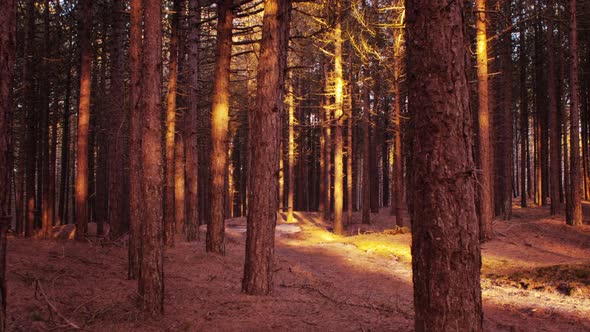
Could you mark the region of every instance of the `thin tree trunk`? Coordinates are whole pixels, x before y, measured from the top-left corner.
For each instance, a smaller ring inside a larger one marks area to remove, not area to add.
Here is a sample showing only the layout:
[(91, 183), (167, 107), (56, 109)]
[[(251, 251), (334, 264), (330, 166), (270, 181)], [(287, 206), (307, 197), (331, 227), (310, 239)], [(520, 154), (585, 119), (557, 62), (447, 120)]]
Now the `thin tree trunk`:
[(401, 52), (403, 44), (403, 32), (401, 28), (404, 22), (397, 22), (401, 27), (394, 27), (393, 39), (393, 58), (394, 62), (393, 67), (393, 92), (394, 104), (393, 113), (394, 145), (393, 176), (391, 180), (391, 203), (391, 212), (396, 218), (396, 226), (403, 226), (403, 188), (402, 149), (402, 141), (401, 136), (402, 132), (401, 123), (401, 99), (400, 82), (402, 61), (403, 61)]
[(412, 227), (412, 258), (414, 289), (415, 331), (427, 331), (482, 331), (483, 319), (480, 280), (481, 258), (479, 240), (479, 226), (477, 219), (475, 202), (476, 184), (475, 166), (472, 153), (472, 120), (469, 108), (469, 88), (465, 73), (467, 60), (466, 47), (467, 39), (464, 20), (465, 2), (435, 2), (424, 0), (407, 2), (408, 56), (409, 109), (413, 118), (411, 176), (410, 192)]
[(287, 91), (286, 102), (288, 109), (288, 113), (287, 117), (288, 121), (288, 165), (289, 169), (288, 178), (287, 211), (287, 223), (293, 222), (294, 199), (295, 183), (295, 120), (295, 108), (296, 110), (294, 91), (292, 78), (289, 78), (287, 82)]
[(478, 99), (479, 105), (478, 109), (479, 157), (479, 166), (481, 169), (481, 174), (478, 179), (480, 184), (479, 191), (479, 207), (480, 229), (480, 240), (485, 241), (490, 240), (493, 236), (492, 221), (493, 217), (492, 196), (493, 198), (492, 171), (491, 120), (489, 108), (488, 60), (487, 45), (487, 33), (486, 4), (486, 0), (476, 0), (477, 12), (477, 66), (478, 88)]
[(88, 165), (89, 145), (90, 104), (91, 90), (92, 51), (91, 42), (92, 18), (92, 1), (88, 0), (82, 0), (82, 18), (80, 22), (80, 36), (81, 58), (80, 77), (79, 100), (77, 138), (76, 172), (75, 199), (76, 223), (76, 240), (83, 240), (86, 236), (89, 218), (89, 206), (88, 197), (89, 189), (88, 185), (89, 175), (89, 163)]
[(200, 73), (199, 62), (200, 27), (201, 15), (201, 0), (189, 0), (189, 14), (190, 18), (189, 23), (191, 33), (188, 38), (189, 45), (189, 58), (188, 62), (189, 74), (189, 103), (184, 122), (184, 127), (186, 174), (186, 218), (184, 232), (187, 241), (191, 242), (197, 240), (197, 235), (199, 222), (198, 209), (198, 176), (199, 172), (198, 163), (198, 137), (197, 132), (198, 124), (199, 80)]
[[(125, 89), (124, 81), (125, 63), (124, 55), (125, 35), (125, 2), (121, 0), (113, 0), (112, 11), (111, 60), (110, 100), (111, 104), (109, 115), (107, 141), (108, 149), (107, 153), (108, 167), (108, 220), (110, 228), (110, 237), (116, 238), (128, 231), (129, 209), (128, 194), (129, 182), (124, 170), (128, 167), (128, 162), (125, 149), (128, 143), (126, 139), (128, 129), (125, 117), (124, 93)], [(131, 170), (135, 172), (136, 168)]]
[(551, 215), (557, 215), (560, 211), (559, 191), (560, 165), (560, 157), (561, 151), (560, 149), (561, 141), (559, 128), (560, 124), (560, 119), (558, 115), (556, 88), (555, 61), (554, 31), (553, 19), (554, 9), (552, 0), (548, 0), (547, 5), (548, 12), (547, 27), (547, 41), (546, 41), (548, 57), (547, 58), (547, 90), (549, 102), (548, 104), (549, 108), (550, 144), (550, 186), (551, 208)]
[(165, 151), (166, 161), (165, 171), (166, 173), (165, 197), (164, 204), (165, 209), (164, 213), (165, 225), (165, 242), (168, 247), (173, 247), (175, 243), (175, 236), (176, 232), (175, 217), (176, 212), (174, 199), (175, 191), (175, 140), (177, 87), (178, 75), (178, 29), (180, 18), (181, 0), (174, 0), (173, 9), (171, 16), (171, 26), (169, 68), (168, 91), (167, 96), (166, 119)]
[(34, 108), (33, 95), (33, 73), (34, 69), (33, 56), (33, 52), (35, 29), (35, 0), (27, 0), (27, 21), (24, 52), (26, 58), (23, 73), (24, 80), (23, 85), (23, 93), (25, 100), (25, 107), (27, 114), (26, 155), (26, 177), (25, 200), (26, 208), (25, 237), (32, 237), (34, 232), (35, 212), (36, 200), (35, 181), (36, 169), (35, 165), (36, 161), (35, 157), (36, 155), (37, 130), (36, 125), (37, 119)]
[(579, 226), (583, 225), (582, 217), (581, 194), (581, 177), (580, 154), (579, 129), (580, 109), (580, 96), (579, 92), (580, 88), (578, 75), (579, 65), (578, 45), (577, 36), (576, 0), (569, 0), (569, 10), (570, 18), (569, 22), (570, 34), (570, 54), (571, 58), (570, 73), (570, 87), (571, 91), (570, 110), (570, 119), (571, 123), (570, 138), (571, 149), (570, 156), (571, 160), (570, 165), (571, 169), (570, 174), (570, 198), (571, 204), (569, 205), (570, 211), (567, 215), (566, 221), (568, 225)]
[(229, 121), (229, 97), (230, 63), (231, 57), (233, 20), (234, 14), (232, 10), (234, 0), (219, 0), (218, 8), (217, 42), (215, 56), (215, 63), (214, 82), (211, 121), (211, 145), (210, 178), (209, 189), (210, 193), (209, 218), (207, 230), (206, 247), (207, 252), (225, 254), (224, 194), (225, 173), (227, 169), (227, 141)]
[(10, 167), (10, 163), (12, 151), (11, 133), (12, 105), (12, 89), (15, 60), (16, 44), (16, 0), (8, 0), (3, 2), (0, 8), (0, 332), (6, 331), (7, 319), (6, 315), (7, 299), (7, 287), (6, 276), (7, 264), (6, 260), (7, 248), (7, 234), (12, 218), (10, 209), (11, 177), (12, 171)]
[(362, 205), (362, 224), (370, 224), (371, 179), (370, 176), (370, 93), (368, 83), (366, 79), (370, 76), (367, 69), (365, 69), (365, 83), (363, 87), (363, 141), (363, 163), (362, 194), (363, 198)]
[(343, 206), (344, 196), (343, 179), (344, 175), (343, 154), (343, 129), (344, 125), (343, 110), (344, 84), (342, 58), (342, 37), (341, 14), (341, 1), (335, 1), (336, 20), (334, 30), (334, 90), (335, 101), (334, 110), (335, 127), (334, 142), (334, 234), (343, 234)]

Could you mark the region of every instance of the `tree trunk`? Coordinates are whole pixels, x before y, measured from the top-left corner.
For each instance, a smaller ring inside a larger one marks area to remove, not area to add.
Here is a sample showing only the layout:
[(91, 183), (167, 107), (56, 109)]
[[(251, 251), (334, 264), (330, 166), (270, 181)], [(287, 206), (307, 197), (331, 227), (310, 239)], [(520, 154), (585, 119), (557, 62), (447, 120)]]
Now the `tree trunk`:
[(81, 58), (80, 77), (79, 100), (77, 138), (76, 172), (75, 195), (76, 227), (76, 240), (82, 240), (86, 237), (89, 217), (89, 206), (88, 197), (89, 189), (88, 185), (89, 177), (89, 166), (88, 162), (89, 148), (90, 102), (91, 93), (92, 49), (91, 41), (92, 19), (92, 1), (87, 0), (83, 0), (81, 4), (82, 6), (82, 18), (80, 22), (80, 38)]
[(568, 225), (579, 226), (583, 225), (582, 217), (581, 194), (581, 176), (580, 153), (579, 130), (580, 108), (580, 96), (579, 91), (580, 89), (578, 73), (579, 67), (579, 62), (577, 34), (576, 0), (569, 0), (569, 4), (570, 18), (569, 22), (570, 34), (570, 54), (571, 58), (570, 73), (570, 87), (571, 91), (570, 110), (570, 119), (571, 123), (570, 138), (571, 143), (570, 162), (571, 171), (570, 172), (570, 199), (571, 203), (568, 207), (570, 208), (566, 221)]
[[(497, 156), (502, 160), (501, 164), (502, 168), (497, 170), (500, 176), (501, 190), (498, 196), (500, 199), (500, 214), (503, 220), (510, 220), (512, 212), (512, 182), (513, 174), (512, 170), (514, 149), (513, 148), (513, 138), (512, 87), (512, 38), (510, 33), (506, 33), (503, 38), (502, 52), (503, 62), (503, 97), (500, 120), (502, 124), (501, 127), (501, 146), (500, 150), (501, 156)], [(503, 3), (504, 8), (504, 12), (511, 21), (512, 16), (511, 11), (511, 1), (508, 0)]]
[(143, 100), (143, 123), (141, 129), (142, 174), (141, 189), (143, 204), (142, 208), (141, 267), (139, 279), (139, 292), (143, 308), (148, 314), (163, 314), (164, 286), (163, 249), (163, 208), (162, 204), (163, 196), (162, 190), (163, 182), (162, 161), (160, 157), (162, 152), (162, 117), (160, 96), (161, 82), (162, 48), (161, 5), (160, 1), (149, 1), (144, 3), (144, 25), (142, 83)]
[(27, 21), (25, 41), (24, 52), (26, 59), (23, 71), (24, 80), (23, 85), (23, 93), (25, 100), (25, 108), (27, 113), (26, 156), (26, 175), (25, 202), (26, 206), (25, 237), (30, 237), (34, 235), (35, 210), (36, 202), (35, 180), (36, 170), (36, 157), (37, 147), (37, 130), (36, 125), (37, 119), (34, 107), (33, 74), (34, 68), (33, 55), (33, 51), (35, 31), (35, 0), (27, 0)]
[(362, 224), (370, 224), (371, 191), (370, 164), (370, 92), (367, 80), (369, 76), (369, 72), (365, 68), (365, 81), (363, 87), (363, 141), (363, 166), (362, 189), (362, 194), (363, 198), (362, 205)]
[[(393, 92), (394, 104), (393, 113), (394, 145), (393, 176), (391, 180), (392, 193), (391, 202), (391, 212), (396, 218), (396, 226), (403, 226), (403, 188), (402, 149), (402, 143), (401, 136), (402, 132), (401, 123), (401, 98), (400, 83), (402, 60), (403, 32), (401, 28), (405, 22), (398, 22), (401, 27), (394, 27), (393, 40), (393, 58), (394, 62), (393, 67)], [(406, 15), (399, 15), (403, 17)]]
[(463, 19), (465, 2), (435, 2), (424, 0), (415, 0), (407, 3), (408, 59), (409, 109), (414, 122), (411, 140), (413, 144), (410, 191), (412, 227), (412, 258), (414, 289), (415, 331), (482, 331), (482, 303), (480, 283), (481, 258), (479, 240), (479, 229), (474, 198), (476, 190), (475, 166), (472, 153), (472, 121), (469, 106), (469, 88), (465, 73), (467, 61), (465, 23)]
[(343, 180), (344, 176), (343, 153), (343, 129), (344, 125), (343, 108), (344, 86), (342, 58), (342, 38), (341, 15), (341, 2), (338, 0), (335, 2), (336, 10), (336, 20), (333, 33), (334, 33), (334, 94), (335, 98), (334, 113), (335, 123), (334, 146), (334, 233), (339, 235), (343, 234), (343, 213), (344, 193)]
[(7, 234), (12, 218), (10, 210), (11, 176), (12, 171), (10, 167), (10, 163), (12, 151), (11, 133), (12, 105), (12, 91), (15, 60), (16, 44), (16, 0), (8, 0), (3, 2), (0, 8), (0, 331), (6, 331), (7, 319), (6, 320), (7, 294), (7, 287), (6, 276), (7, 264), (6, 260), (7, 240)]
[[(114, 0), (112, 10), (111, 61), (110, 99), (111, 105), (109, 113), (107, 142), (108, 148), (107, 155), (108, 165), (108, 220), (110, 228), (110, 237), (116, 238), (128, 231), (129, 210), (128, 193), (129, 184), (125, 171), (128, 166), (128, 161), (125, 154), (127, 128), (128, 124), (125, 120), (125, 112), (124, 95), (125, 87), (124, 83), (125, 61), (124, 57), (125, 31), (125, 2), (121, 0)], [(136, 168), (131, 170), (135, 172)]]
[(492, 222), (493, 216), (492, 197), (493, 185), (492, 187), (491, 130), (491, 118), (489, 108), (488, 60), (487, 45), (487, 37), (486, 0), (476, 0), (477, 12), (477, 66), (478, 88), (478, 106), (479, 160), (479, 166), (481, 169), (481, 174), (478, 179), (480, 184), (479, 193), (480, 240), (485, 241), (490, 240), (493, 236)]
[(166, 174), (165, 197), (164, 203), (165, 235), (165, 242), (168, 247), (174, 247), (176, 230), (175, 219), (175, 204), (174, 200), (175, 190), (175, 140), (177, 87), (178, 73), (178, 29), (180, 18), (181, 0), (174, 0), (173, 9), (171, 16), (171, 26), (169, 68), (169, 74), (167, 98), (166, 117), (165, 152), (166, 161), (165, 170)]
[(288, 109), (288, 113), (287, 117), (289, 122), (288, 125), (288, 165), (289, 169), (288, 178), (287, 211), (287, 222), (289, 223), (293, 222), (294, 199), (295, 181), (295, 120), (295, 108), (296, 110), (293, 82), (290, 77), (287, 83), (288, 86), (287, 91), (286, 102)]
[(526, 27), (523, 22), (520, 29), (519, 64), (520, 62), (520, 118), (521, 160), (520, 158), (521, 166), (520, 186), (521, 202), (521, 208), (527, 208), (527, 198), (528, 194), (527, 187), (531, 185), (527, 180), (528, 154), (527, 152), (529, 143), (528, 122), (528, 101), (527, 78), (527, 73), (526, 69), (527, 65), (526, 50)]
[(141, 70), (142, 26), (142, 0), (130, 0), (130, 22), (129, 55), (130, 80), (129, 85), (129, 111), (128, 115), (129, 129), (129, 169), (128, 173), (129, 181), (129, 225), (130, 229), (129, 236), (128, 270), (128, 278), (132, 280), (139, 278), (141, 265), (140, 259), (141, 237), (142, 232), (141, 228), (142, 214), (143, 209), (142, 204), (142, 198), (141, 185), (143, 177), (141, 148), (142, 108), (140, 104), (140, 99), (142, 88)]
[(548, 55), (547, 60), (547, 90), (549, 102), (548, 104), (549, 108), (548, 113), (549, 117), (550, 135), (550, 186), (551, 208), (551, 215), (555, 215), (560, 212), (559, 189), (559, 181), (561, 170), (560, 165), (561, 141), (559, 129), (560, 123), (560, 119), (558, 116), (557, 99), (555, 83), (556, 83), (555, 66), (555, 50), (553, 34), (554, 30), (553, 19), (554, 9), (552, 0), (548, 0), (547, 5), (548, 14), (547, 25), (547, 51)]
[(225, 173), (227, 169), (227, 140), (229, 120), (229, 97), (230, 65), (232, 45), (233, 13), (233, 0), (219, 0), (218, 6), (217, 42), (215, 56), (214, 81), (211, 118), (211, 143), (210, 180), (209, 189), (210, 193), (209, 218), (207, 230), (206, 247), (207, 252), (225, 254), (224, 196)]
[(187, 241), (191, 242), (197, 240), (197, 235), (199, 222), (198, 213), (198, 176), (199, 172), (198, 163), (198, 138), (197, 131), (198, 124), (199, 80), (200, 74), (199, 61), (200, 55), (199, 50), (200, 38), (201, 0), (189, 0), (189, 24), (191, 32), (188, 37), (189, 47), (189, 58), (188, 62), (189, 74), (188, 84), (189, 88), (189, 103), (184, 122), (185, 155), (186, 171), (186, 216), (184, 232)]
[(274, 253), (274, 236), (278, 203), (278, 185), (279, 147), (281, 128), (281, 117), (279, 103), (283, 102), (280, 95), (282, 80), (280, 57), (281, 51), (281, 42), (289, 42), (280, 38), (281, 28), (289, 24), (290, 0), (265, 0), (261, 47), (257, 78), (258, 83), (256, 109), (249, 116), (250, 167), (249, 192), (250, 199), (247, 220), (246, 254), (242, 287), (244, 293), (254, 295), (266, 295), (271, 293), (272, 289), (273, 259)]

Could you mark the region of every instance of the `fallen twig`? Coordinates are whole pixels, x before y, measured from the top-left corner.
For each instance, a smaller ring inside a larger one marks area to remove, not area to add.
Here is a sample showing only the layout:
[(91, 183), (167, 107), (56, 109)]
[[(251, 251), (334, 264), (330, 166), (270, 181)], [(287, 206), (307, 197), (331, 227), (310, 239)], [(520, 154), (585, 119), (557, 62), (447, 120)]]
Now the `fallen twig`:
[(70, 327), (74, 329), (79, 330), (81, 329), (78, 325), (74, 323), (61, 314), (57, 309), (49, 300), (46, 294), (43, 290), (40, 280), (36, 279), (35, 282), (35, 293), (36, 295), (38, 291), (41, 294), (49, 307), (55, 314), (67, 323)]

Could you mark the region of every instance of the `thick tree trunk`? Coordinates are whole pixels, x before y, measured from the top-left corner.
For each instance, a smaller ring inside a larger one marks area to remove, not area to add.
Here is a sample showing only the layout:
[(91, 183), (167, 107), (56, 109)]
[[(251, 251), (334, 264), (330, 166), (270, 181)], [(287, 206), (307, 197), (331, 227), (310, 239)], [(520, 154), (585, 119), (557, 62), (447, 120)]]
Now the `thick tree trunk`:
[(153, 314), (163, 313), (164, 290), (163, 246), (163, 208), (162, 204), (163, 196), (162, 190), (163, 182), (162, 161), (160, 157), (162, 152), (162, 117), (160, 96), (161, 82), (162, 50), (161, 3), (157, 1), (147, 1), (144, 5), (144, 25), (142, 83), (142, 104), (143, 108), (141, 133), (142, 173), (141, 190), (142, 208), (141, 267), (139, 279), (139, 292), (143, 309), (147, 312)]
[(571, 91), (570, 110), (570, 119), (571, 123), (570, 138), (571, 143), (570, 162), (571, 171), (570, 172), (570, 199), (571, 203), (568, 207), (571, 209), (567, 215), (566, 221), (568, 225), (578, 226), (582, 225), (581, 186), (580, 144), (579, 139), (580, 100), (579, 71), (579, 62), (577, 33), (576, 0), (569, 0), (569, 11), (570, 17), (569, 24), (570, 32), (569, 36), (571, 65), (570, 66), (570, 87)]
[(92, 1), (88, 0), (82, 1), (82, 17), (80, 23), (80, 37), (81, 57), (80, 78), (77, 141), (75, 192), (76, 230), (76, 240), (83, 240), (86, 236), (89, 217), (89, 208), (88, 197), (89, 189), (88, 185), (89, 181), (89, 166), (88, 162), (89, 148), (89, 138), (91, 85), (92, 57), (91, 37), (92, 23)]
[(6, 258), (7, 242), (7, 234), (12, 218), (10, 210), (11, 180), (12, 171), (10, 167), (10, 163), (12, 150), (11, 133), (12, 105), (12, 87), (14, 70), (16, 46), (16, 0), (6, 0), (0, 7), (0, 331), (6, 331), (7, 319), (6, 320), (7, 294), (6, 272), (7, 268)]
[(249, 192), (250, 201), (247, 219), (247, 229), (246, 252), (242, 289), (246, 294), (257, 295), (266, 295), (272, 292), (273, 257), (274, 253), (274, 236), (276, 221), (278, 189), (279, 146), (281, 129), (281, 116), (279, 103), (284, 102), (279, 98), (282, 82), (282, 68), (280, 62), (281, 42), (288, 42), (280, 39), (281, 29), (281, 24), (289, 25), (290, 0), (264, 0), (265, 8), (262, 29), (262, 38), (257, 78), (258, 83), (256, 109), (249, 116), (250, 167)]
[(201, 0), (189, 0), (189, 14), (190, 18), (189, 23), (191, 33), (188, 38), (189, 45), (189, 58), (188, 62), (189, 74), (188, 82), (189, 90), (189, 103), (184, 122), (184, 127), (186, 174), (186, 218), (184, 232), (187, 241), (196, 241), (199, 223), (198, 212), (198, 176), (199, 172), (198, 163), (198, 137), (197, 132), (198, 124), (199, 80), (200, 73), (199, 64), (200, 24), (201, 16)]
[(108, 183), (108, 220), (110, 227), (110, 234), (112, 238), (116, 238), (128, 231), (129, 209), (128, 194), (129, 182), (124, 170), (129, 166), (125, 151), (128, 124), (125, 120), (125, 106), (124, 102), (125, 92), (124, 78), (125, 66), (124, 52), (125, 36), (125, 2), (121, 0), (114, 0), (112, 10), (111, 60), (110, 85), (110, 105), (107, 137)]
[(481, 258), (479, 240), (479, 227), (474, 200), (476, 189), (476, 171), (472, 153), (472, 121), (469, 106), (469, 90), (466, 74), (466, 25), (463, 19), (465, 1), (448, 2), (417, 0), (407, 3), (408, 59), (409, 109), (414, 122), (411, 140), (413, 144), (410, 191), (412, 227), (412, 256), (414, 291), (415, 331), (482, 331), (482, 303), (480, 283)]
[(232, 43), (233, 15), (233, 0), (219, 0), (218, 7), (217, 42), (215, 56), (215, 62), (213, 96), (211, 118), (211, 153), (209, 187), (210, 195), (209, 216), (206, 241), (206, 252), (225, 254), (224, 194), (225, 173), (227, 169), (227, 140), (229, 120), (229, 100), (230, 66)]

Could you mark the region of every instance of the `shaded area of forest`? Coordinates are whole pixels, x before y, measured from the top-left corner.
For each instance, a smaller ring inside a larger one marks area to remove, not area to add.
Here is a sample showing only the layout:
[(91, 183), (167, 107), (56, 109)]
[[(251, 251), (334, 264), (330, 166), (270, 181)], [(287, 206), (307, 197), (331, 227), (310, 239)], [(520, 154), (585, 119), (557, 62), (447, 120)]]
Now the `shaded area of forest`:
[[(382, 210), (371, 226), (356, 224), (348, 229), (350, 236), (337, 236), (327, 230), (317, 213), (296, 212), (294, 216), (302, 232), (277, 235), (274, 277), (276, 287), (273, 296), (255, 297), (240, 294), (245, 235), (229, 226), (226, 257), (206, 254), (201, 243), (182, 243), (166, 252), (164, 263), (167, 282), (165, 296), (166, 314), (160, 318), (147, 317), (136, 307), (137, 295), (134, 281), (125, 280), (126, 268), (124, 239), (114, 242), (89, 239), (89, 243), (11, 239), (8, 278), (12, 286), (9, 295), (8, 329), (16, 331), (43, 331), (49, 329), (67, 329), (66, 322), (48, 307), (48, 301), (67, 319), (85, 329), (119, 331), (148, 331), (241, 330), (252, 331), (289, 330), (339, 330), (344, 331), (413, 330), (413, 306), (409, 244), (411, 240), (410, 234), (389, 235), (395, 227), (386, 211)], [(496, 239), (483, 245), (482, 289), (484, 300), (484, 329), (488, 331), (585, 331), (590, 329), (590, 258), (590, 225), (573, 231), (556, 219), (546, 218), (547, 208), (515, 209), (513, 222), (495, 222)], [(242, 219), (226, 221), (232, 225), (244, 224)], [(36, 282), (41, 283), (47, 301), (40, 292)], [(354, 221), (360, 221), (360, 214), (354, 213)]]

